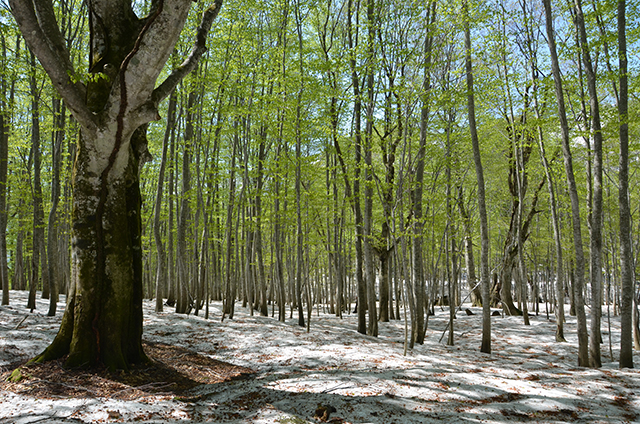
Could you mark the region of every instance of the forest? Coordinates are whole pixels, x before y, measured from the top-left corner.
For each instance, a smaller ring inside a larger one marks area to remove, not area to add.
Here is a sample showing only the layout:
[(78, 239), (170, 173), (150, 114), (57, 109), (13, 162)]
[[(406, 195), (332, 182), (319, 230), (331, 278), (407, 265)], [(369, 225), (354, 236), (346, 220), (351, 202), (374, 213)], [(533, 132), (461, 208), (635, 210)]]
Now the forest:
[[(558, 343), (568, 340), (565, 312), (575, 317), (576, 365), (595, 368), (602, 366), (603, 312), (620, 318), (618, 367), (633, 368), (633, 349), (640, 349), (636, 268), (640, 246), (640, 97), (640, 6), (636, 0), (551, 1), (511, 0), (433, 2), (370, 0), (197, 1), (157, 0), (54, 0), (50, 1), (10, 0), (1, 2), (0, 119), (0, 272), (5, 306), (14, 291), (28, 291), (26, 309), (35, 310), (38, 296), (48, 300), (48, 316), (60, 314), (59, 295), (66, 295), (65, 317), (55, 342), (37, 360), (50, 360), (70, 352), (68, 364), (101, 363), (120, 370), (145, 358), (140, 346), (100, 349), (104, 339), (142, 338), (142, 299), (155, 299), (155, 313), (170, 311), (224, 321), (234, 319), (237, 308), (279, 321), (295, 318), (298, 326), (313, 330), (314, 310), (322, 308), (339, 318), (355, 313), (354, 331), (374, 338), (391, 322), (405, 320), (405, 352), (424, 343), (430, 315), (446, 308), (452, 330), (457, 308), (464, 304), (482, 308), (482, 342), (473, 348), (491, 353), (491, 309), (529, 324), (531, 315), (552, 314)], [(120, 332), (104, 327), (102, 319), (120, 325)], [(79, 347), (83, 333), (94, 342)], [(220, 313), (212, 313), (211, 302), (220, 302)]]

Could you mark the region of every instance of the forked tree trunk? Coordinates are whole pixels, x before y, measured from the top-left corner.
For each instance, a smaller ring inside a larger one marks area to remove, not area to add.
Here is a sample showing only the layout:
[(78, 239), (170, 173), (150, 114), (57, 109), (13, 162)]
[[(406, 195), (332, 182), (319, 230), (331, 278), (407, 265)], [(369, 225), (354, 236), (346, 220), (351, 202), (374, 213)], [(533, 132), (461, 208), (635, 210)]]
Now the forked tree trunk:
[(191, 56), (159, 86), (156, 81), (174, 48), (188, 15), (190, 3), (182, 0), (153, 1), (149, 17), (140, 20), (126, 0), (93, 0), (88, 8), (91, 35), (90, 58), (92, 79), (86, 85), (69, 77), (83, 74), (74, 69), (56, 21), (52, 0), (10, 0), (10, 7), (22, 33), (80, 126), (80, 135), (73, 172), (73, 210), (72, 275), (66, 308), (58, 334), (51, 345), (33, 361), (43, 361), (68, 355), (67, 366), (88, 366), (102, 364), (110, 369), (125, 369), (146, 359), (142, 346), (142, 295), (141, 200), (138, 176), (140, 166), (146, 158), (146, 126), (150, 121), (159, 119), (157, 109), (159, 104), (196, 65), (203, 52), (207, 33), (221, 6), (219, 1), (205, 12)]

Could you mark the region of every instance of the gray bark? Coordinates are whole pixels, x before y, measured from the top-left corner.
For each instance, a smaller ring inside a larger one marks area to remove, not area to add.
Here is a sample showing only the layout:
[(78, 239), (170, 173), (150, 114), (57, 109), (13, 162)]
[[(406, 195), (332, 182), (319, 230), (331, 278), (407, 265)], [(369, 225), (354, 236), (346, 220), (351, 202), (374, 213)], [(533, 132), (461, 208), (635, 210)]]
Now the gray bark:
[(575, 253), (575, 263), (574, 282), (572, 288), (577, 319), (579, 352), (578, 353), (578, 366), (585, 366), (589, 365), (588, 337), (583, 295), (585, 266), (582, 240), (579, 201), (573, 168), (573, 163), (570, 142), (569, 127), (567, 122), (564, 96), (555, 40), (550, 0), (543, 0), (545, 11), (547, 39), (549, 45), (556, 98), (558, 105), (558, 114), (562, 135), (562, 147), (564, 159), (564, 164), (571, 205), (573, 242)]
[(480, 153), (475, 114), (475, 101), (473, 85), (473, 73), (471, 57), (471, 45), (470, 28), (468, 6), (465, 0), (463, 4), (464, 12), (465, 54), (466, 85), (467, 93), (469, 127), (471, 135), (474, 161), (478, 186), (478, 201), (480, 221), (481, 237), (481, 272), (483, 307), (483, 328), (481, 346), (481, 352), (486, 353), (491, 353), (491, 326), (490, 295), (489, 256), (489, 231), (486, 207), (484, 173)]
[(175, 90), (170, 96), (167, 115), (167, 123), (163, 142), (162, 153), (159, 172), (156, 193), (153, 229), (155, 245), (157, 254), (157, 263), (155, 287), (156, 287), (156, 295), (155, 312), (162, 312), (165, 293), (167, 286), (167, 253), (162, 239), (161, 230), (162, 224), (161, 219), (161, 215), (164, 191), (164, 183), (166, 170), (166, 166), (168, 161), (168, 147), (174, 127), (177, 100)]
[[(2, 287), (2, 305), (9, 305), (10, 296), (9, 291), (9, 277), (8, 273), (6, 235), (7, 225), (7, 182), (8, 144), (10, 129), (10, 121), (9, 106), (12, 102), (6, 100), (13, 98), (15, 84), (12, 83), (11, 94), (7, 97), (7, 78), (3, 78), (0, 84), (0, 192), (0, 279)], [(2, 67), (3, 75), (6, 75), (7, 69), (6, 59), (7, 55), (6, 42), (4, 32), (0, 36), (2, 48)]]
[(219, 1), (205, 11), (191, 55), (158, 86), (156, 82), (176, 44), (188, 15), (191, 3), (180, 0), (155, 1), (149, 16), (141, 19), (136, 16), (128, 0), (93, 0), (88, 8), (91, 35), (89, 56), (91, 79), (86, 83), (75, 77), (84, 73), (75, 71), (58, 25), (51, 0), (9, 0), (11, 10), (27, 43), (40, 62), (81, 128), (74, 173), (73, 226), (73, 270), (67, 305), (58, 334), (52, 343), (36, 360), (41, 361), (55, 359), (68, 354), (67, 364), (73, 367), (102, 364), (111, 369), (127, 369), (132, 364), (147, 360), (142, 349), (142, 293), (141, 200), (138, 177), (139, 168), (146, 158), (146, 124), (158, 118), (158, 105), (195, 66), (205, 49), (206, 36), (221, 6)]
[(634, 288), (633, 257), (631, 235), (631, 215), (629, 201), (629, 173), (628, 168), (629, 158), (628, 154), (629, 144), (628, 111), (628, 79), (627, 74), (628, 68), (626, 40), (626, 0), (618, 0), (618, 16), (617, 20), (618, 30), (619, 72), (619, 94), (618, 113), (620, 121), (619, 133), (620, 151), (618, 181), (619, 179), (618, 197), (619, 211), (620, 250), (621, 280), (622, 290), (620, 355), (619, 364), (620, 368), (633, 368), (633, 340)]
[(601, 367), (601, 353), (600, 349), (601, 337), (602, 271), (602, 227), (603, 205), (603, 186), (602, 182), (603, 174), (603, 159), (602, 146), (603, 138), (600, 119), (599, 104), (596, 85), (596, 77), (588, 45), (581, 0), (574, 0), (575, 12), (575, 20), (579, 34), (582, 60), (584, 64), (587, 76), (587, 85), (589, 94), (593, 137), (593, 190), (591, 228), (591, 242), (590, 246), (591, 266), (590, 270), (592, 303), (591, 304), (591, 330), (589, 350), (589, 366), (594, 368)]

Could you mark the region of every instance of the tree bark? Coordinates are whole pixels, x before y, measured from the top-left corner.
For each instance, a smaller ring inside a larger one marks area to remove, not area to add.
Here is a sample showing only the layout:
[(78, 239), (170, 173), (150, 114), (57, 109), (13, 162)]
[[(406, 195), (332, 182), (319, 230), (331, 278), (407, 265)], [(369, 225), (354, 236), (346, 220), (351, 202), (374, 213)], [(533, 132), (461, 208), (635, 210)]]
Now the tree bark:
[(44, 222), (43, 199), (41, 179), (40, 116), (40, 93), (37, 86), (36, 75), (36, 66), (34, 53), (30, 52), (30, 59), (31, 68), (30, 83), (31, 105), (32, 117), (31, 156), (33, 160), (32, 191), (33, 213), (32, 248), (31, 273), (29, 296), (27, 308), (33, 311), (36, 307), (35, 299), (36, 295), (36, 290), (39, 284), (40, 276), (42, 276), (43, 289), (42, 293), (44, 298), (48, 298), (48, 278), (46, 262), (46, 257), (44, 241)]
[(163, 141), (162, 154), (158, 178), (158, 183), (156, 193), (153, 229), (155, 245), (157, 254), (157, 263), (155, 287), (156, 287), (156, 295), (155, 312), (162, 312), (165, 293), (168, 286), (167, 281), (167, 255), (161, 233), (161, 228), (162, 224), (161, 219), (162, 204), (163, 200), (166, 165), (168, 161), (168, 148), (174, 128), (177, 98), (175, 91), (170, 95), (167, 116), (167, 123)]
[(596, 77), (588, 45), (588, 41), (586, 32), (581, 0), (574, 0), (576, 23), (579, 34), (582, 60), (587, 74), (587, 83), (589, 95), (593, 136), (593, 190), (590, 251), (591, 261), (590, 273), (592, 290), (591, 317), (591, 330), (589, 350), (589, 366), (595, 368), (601, 367), (601, 356), (600, 345), (601, 341), (602, 265), (602, 227), (603, 205), (603, 159), (602, 144), (603, 140), (596, 83)]
[(575, 266), (574, 281), (572, 289), (577, 317), (579, 351), (578, 356), (578, 366), (589, 366), (588, 337), (583, 293), (584, 283), (584, 256), (582, 240), (579, 201), (573, 168), (573, 163), (570, 145), (569, 127), (567, 123), (563, 89), (555, 40), (550, 0), (543, 0), (545, 11), (547, 39), (549, 46), (555, 90), (562, 136), (562, 147), (564, 159), (564, 164), (570, 198), (572, 215), (572, 229), (575, 254)]
[(365, 278), (367, 293), (368, 319), (367, 334), (374, 337), (378, 337), (378, 323), (374, 255), (375, 236), (373, 232), (373, 187), (374, 189), (372, 156), (373, 134), (374, 105), (375, 88), (374, 69), (376, 28), (378, 24), (377, 14), (375, 10), (375, 0), (367, 0), (367, 57), (366, 80), (367, 90), (366, 113), (366, 122), (363, 149), (364, 153), (364, 209), (363, 218), (364, 240), (364, 253)]
[(91, 77), (86, 84), (74, 77), (80, 74), (74, 69), (56, 20), (52, 0), (10, 0), (11, 10), (28, 44), (50, 77), (54, 86), (80, 126), (80, 136), (74, 168), (72, 278), (67, 307), (58, 333), (51, 345), (34, 361), (43, 361), (58, 358), (68, 353), (67, 366), (88, 366), (102, 364), (110, 369), (128, 369), (131, 365), (147, 360), (142, 348), (142, 263), (139, 170), (146, 157), (146, 123), (159, 119), (157, 106), (196, 65), (204, 50), (207, 33), (222, 4), (218, 1), (204, 13), (192, 54), (158, 86), (156, 82), (176, 44), (188, 15), (190, 3), (180, 0), (154, 1), (149, 17), (138, 19), (127, 0), (94, 0), (88, 7), (91, 39), (89, 57)]
[(53, 172), (51, 184), (51, 196), (52, 204), (48, 218), (47, 253), (48, 273), (49, 295), (49, 307), (48, 316), (54, 316), (56, 312), (58, 299), (59, 287), (59, 282), (62, 281), (58, 258), (60, 254), (58, 242), (58, 207), (60, 199), (60, 174), (62, 162), (62, 145), (65, 135), (66, 109), (57, 98), (53, 106), (55, 127), (52, 139), (52, 164)]
[(420, 123), (420, 130), (419, 147), (416, 157), (415, 178), (414, 187), (411, 193), (411, 207), (413, 218), (413, 231), (412, 240), (413, 248), (411, 260), (412, 271), (411, 275), (413, 282), (407, 289), (412, 301), (412, 327), (410, 344), (412, 348), (414, 343), (423, 344), (425, 331), (424, 313), (425, 295), (425, 284), (423, 254), (423, 231), (424, 227), (423, 214), (423, 196), (424, 174), (428, 125), (430, 110), (431, 66), (432, 58), (432, 48), (435, 28), (433, 28), (436, 18), (436, 2), (430, 2), (426, 22), (428, 30), (424, 42), (424, 73), (422, 85), (423, 90)]
[(367, 296), (366, 281), (363, 274), (363, 268), (364, 254), (363, 250), (364, 240), (364, 235), (362, 211), (360, 204), (360, 192), (361, 172), (360, 168), (362, 161), (362, 133), (361, 129), (362, 113), (362, 103), (360, 89), (360, 78), (357, 71), (355, 55), (355, 40), (358, 37), (354, 33), (352, 20), (354, 15), (358, 14), (358, 4), (354, 5), (353, 0), (348, 0), (347, 9), (347, 35), (350, 52), (349, 64), (350, 63), (352, 85), (354, 94), (354, 110), (353, 115), (354, 119), (355, 157), (355, 165), (353, 189), (353, 206), (355, 218), (356, 234), (355, 246), (356, 254), (355, 272), (356, 276), (357, 294), (358, 332), (362, 334), (367, 334), (366, 316), (367, 304)]
[(302, 209), (301, 174), (302, 158), (301, 154), (302, 142), (301, 120), (302, 96), (304, 88), (303, 67), (303, 48), (302, 25), (300, 6), (300, 1), (296, 1), (295, 13), (296, 25), (296, 30), (298, 35), (300, 84), (297, 100), (296, 111), (296, 124), (295, 129), (296, 145), (295, 149), (296, 157), (295, 180), (296, 208), (297, 242), (296, 240), (296, 270), (295, 293), (298, 310), (298, 326), (305, 327), (304, 311), (302, 301), (303, 269), (304, 264), (303, 257), (303, 253), (304, 231), (302, 223)]
[(618, 191), (619, 215), (621, 277), (622, 290), (620, 358), (619, 363), (620, 368), (633, 368), (633, 334), (634, 294), (633, 257), (631, 235), (631, 216), (629, 200), (629, 139), (628, 116), (628, 68), (626, 40), (626, 0), (618, 0), (618, 14), (617, 21), (618, 31), (619, 77), (619, 100), (618, 105), (620, 156), (619, 160)]
[(182, 176), (181, 180), (182, 184), (180, 210), (180, 215), (178, 219), (177, 236), (177, 269), (178, 273), (177, 286), (177, 300), (175, 313), (187, 313), (191, 312), (192, 298), (189, 288), (189, 284), (191, 276), (190, 263), (187, 240), (189, 237), (188, 231), (189, 223), (193, 218), (191, 215), (191, 204), (190, 200), (191, 194), (191, 159), (194, 141), (195, 109), (198, 98), (195, 87), (192, 87), (188, 95), (186, 115), (186, 120), (184, 136), (184, 147), (182, 159)]
[[(0, 279), (2, 287), (2, 305), (9, 305), (10, 296), (9, 289), (9, 279), (7, 259), (7, 245), (6, 241), (7, 229), (7, 185), (8, 145), (10, 130), (10, 122), (9, 105), (6, 100), (13, 98), (15, 84), (12, 84), (11, 94), (7, 97), (7, 78), (3, 78), (0, 84), (0, 192)], [(6, 43), (4, 32), (0, 35), (0, 39), (2, 50), (2, 69), (4, 76), (8, 70), (6, 60), (7, 54)]]
[(466, 1), (463, 3), (464, 15), (465, 63), (467, 97), (469, 126), (471, 137), (476, 175), (478, 186), (477, 192), (478, 200), (480, 221), (481, 237), (481, 272), (483, 307), (483, 328), (481, 346), (481, 352), (486, 353), (491, 353), (491, 332), (490, 289), (489, 264), (489, 231), (486, 207), (484, 175), (479, 146), (475, 115), (475, 100), (473, 84), (473, 73), (471, 55), (471, 44), (470, 27), (468, 5)]

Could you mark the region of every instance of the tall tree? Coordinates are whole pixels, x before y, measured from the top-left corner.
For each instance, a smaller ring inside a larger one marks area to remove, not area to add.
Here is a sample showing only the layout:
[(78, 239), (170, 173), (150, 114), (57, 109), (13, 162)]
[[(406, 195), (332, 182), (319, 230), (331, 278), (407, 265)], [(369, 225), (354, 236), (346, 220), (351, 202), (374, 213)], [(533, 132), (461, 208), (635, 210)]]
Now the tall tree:
[(166, 167), (168, 160), (168, 147), (174, 130), (175, 122), (177, 95), (175, 89), (170, 96), (168, 108), (166, 129), (163, 140), (162, 151), (155, 202), (153, 230), (157, 257), (156, 282), (156, 297), (155, 312), (163, 312), (163, 300), (167, 286), (167, 255), (161, 235), (161, 213), (164, 190), (163, 191), (165, 177)]
[(550, 0), (543, 0), (545, 11), (545, 16), (547, 39), (550, 53), (556, 98), (558, 106), (557, 113), (560, 121), (562, 148), (564, 159), (564, 164), (571, 206), (572, 218), (572, 231), (575, 254), (575, 267), (573, 289), (574, 300), (577, 317), (579, 351), (578, 356), (578, 366), (588, 366), (589, 362), (588, 343), (588, 336), (583, 294), (584, 284), (584, 258), (578, 192), (573, 167), (573, 162), (570, 144), (569, 126), (567, 121), (563, 86), (557, 52)]
[(626, 33), (626, 0), (618, 0), (617, 20), (619, 67), (619, 100), (618, 105), (620, 156), (619, 160), (618, 191), (619, 215), (621, 279), (622, 288), (620, 357), (619, 364), (620, 368), (633, 368), (632, 335), (632, 323), (634, 287), (633, 262), (631, 235), (631, 215), (629, 201), (629, 136), (628, 113), (628, 67)]
[(142, 346), (142, 289), (141, 200), (138, 175), (141, 156), (146, 150), (146, 123), (159, 119), (158, 105), (195, 66), (205, 49), (206, 36), (221, 7), (221, 1), (217, 1), (205, 11), (191, 55), (158, 86), (156, 82), (176, 44), (188, 15), (191, 3), (180, 0), (159, 0), (151, 2), (148, 15), (142, 18), (135, 14), (131, 0), (93, 0), (87, 9), (90, 24), (89, 78), (83, 82), (71, 61), (69, 52), (59, 28), (51, 0), (10, 0), (11, 10), (25, 39), (49, 76), (55, 88), (80, 126), (77, 157), (74, 166), (73, 221), (73, 270), (67, 305), (58, 334), (49, 347), (34, 360), (43, 361), (68, 355), (67, 363), (70, 367), (102, 364), (111, 369), (124, 369), (146, 359)]
[(357, 295), (358, 332), (365, 335), (367, 331), (366, 318), (367, 293), (366, 282), (363, 272), (364, 251), (363, 253), (364, 235), (362, 210), (360, 204), (360, 194), (362, 151), (362, 132), (361, 128), (362, 118), (362, 103), (360, 87), (360, 77), (356, 59), (357, 31), (354, 31), (353, 18), (358, 16), (359, 2), (354, 4), (353, 0), (347, 0), (347, 35), (349, 50), (349, 59), (354, 100), (353, 120), (354, 124), (355, 170), (353, 188), (354, 208), (356, 231), (356, 240), (355, 245), (356, 255), (355, 274), (356, 272)]
[(590, 260), (591, 294), (591, 337), (589, 347), (589, 365), (595, 368), (601, 366), (601, 354), (600, 350), (601, 336), (601, 328), (602, 258), (602, 228), (603, 206), (603, 159), (602, 146), (603, 138), (600, 114), (600, 108), (596, 84), (596, 76), (589, 48), (581, 0), (574, 0), (575, 21), (579, 35), (581, 56), (587, 75), (587, 84), (590, 102), (591, 124), (593, 139), (593, 189), (591, 227)]
[(375, 0), (367, 0), (367, 33), (366, 80), (366, 120), (363, 149), (364, 153), (364, 208), (363, 219), (364, 241), (363, 247), (366, 290), (368, 318), (367, 335), (378, 337), (376, 294), (375, 268), (373, 251), (374, 247), (373, 220), (373, 190), (374, 186), (373, 175), (372, 150), (375, 104), (375, 43), (378, 24)]
[(489, 264), (489, 231), (486, 207), (484, 173), (480, 153), (475, 112), (475, 98), (473, 82), (473, 71), (471, 54), (472, 50), (470, 28), (470, 18), (468, 4), (466, 0), (463, 3), (464, 34), (465, 46), (465, 63), (467, 98), (468, 116), (477, 183), (478, 208), (480, 219), (481, 241), (481, 269), (483, 316), (483, 328), (481, 346), (481, 353), (491, 353), (491, 330), (490, 291)]
[[(44, 218), (42, 184), (41, 177), (42, 159), (40, 144), (41, 131), (40, 130), (40, 105), (41, 97), (36, 78), (36, 71), (37, 72), (34, 53), (30, 51), (30, 65), (31, 71), (29, 80), (31, 100), (31, 115), (32, 119), (31, 126), (31, 155), (33, 167), (32, 182), (33, 221), (32, 238), (32, 250), (31, 273), (29, 296), (27, 308), (33, 311), (36, 307), (35, 301), (36, 289), (39, 285), (40, 275), (42, 275), (43, 284), (48, 292), (48, 286), (45, 248), (44, 241)], [(41, 267), (41, 261), (45, 266)], [(45, 294), (45, 290), (43, 290), (43, 297)]]
[[(9, 305), (9, 277), (7, 259), (7, 207), (8, 147), (10, 127), (10, 115), (9, 111), (10, 105), (9, 98), (14, 95), (12, 87), (10, 97), (8, 95), (7, 78), (3, 78), (0, 84), (0, 278), (2, 286), (2, 305)], [(0, 35), (0, 39), (2, 51), (2, 70), (4, 76), (8, 70), (7, 50), (4, 30)]]
[(304, 311), (302, 301), (303, 269), (304, 264), (303, 257), (304, 229), (302, 223), (302, 195), (301, 191), (302, 141), (301, 117), (302, 107), (302, 97), (304, 89), (303, 47), (302, 26), (302, 16), (300, 0), (295, 3), (295, 12), (296, 30), (298, 37), (299, 72), (300, 84), (297, 98), (296, 111), (296, 122), (295, 131), (296, 145), (295, 149), (296, 157), (295, 180), (297, 240), (296, 245), (296, 270), (295, 293), (296, 302), (298, 309), (298, 325), (305, 328)]

